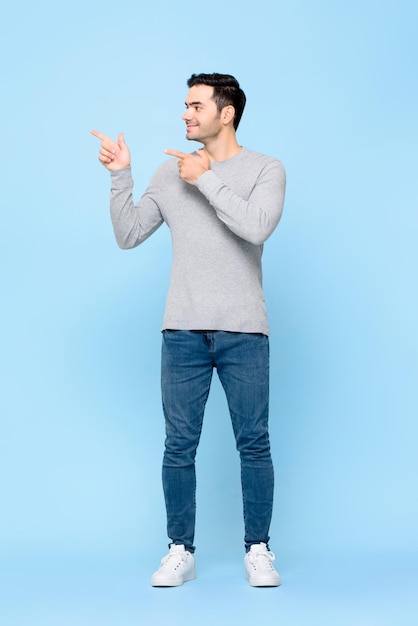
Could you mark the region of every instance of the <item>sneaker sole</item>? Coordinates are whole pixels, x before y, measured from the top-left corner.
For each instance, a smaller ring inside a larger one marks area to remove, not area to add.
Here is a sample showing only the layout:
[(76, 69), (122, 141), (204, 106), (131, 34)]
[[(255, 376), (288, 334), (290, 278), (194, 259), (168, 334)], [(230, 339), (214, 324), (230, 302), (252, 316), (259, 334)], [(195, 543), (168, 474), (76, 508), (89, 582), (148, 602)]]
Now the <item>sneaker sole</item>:
[(247, 578), (247, 579), (250, 585), (254, 587), (276, 587), (280, 586), (281, 583), (280, 578), (278, 580), (272, 581), (271, 578), (265, 578), (253, 579), (253, 580), (248, 577)]
[(156, 577), (151, 578), (151, 585), (154, 587), (175, 587), (180, 586), (184, 583), (195, 579), (197, 574), (193, 573), (187, 576), (187, 577), (179, 579), (168, 579), (160, 580)]

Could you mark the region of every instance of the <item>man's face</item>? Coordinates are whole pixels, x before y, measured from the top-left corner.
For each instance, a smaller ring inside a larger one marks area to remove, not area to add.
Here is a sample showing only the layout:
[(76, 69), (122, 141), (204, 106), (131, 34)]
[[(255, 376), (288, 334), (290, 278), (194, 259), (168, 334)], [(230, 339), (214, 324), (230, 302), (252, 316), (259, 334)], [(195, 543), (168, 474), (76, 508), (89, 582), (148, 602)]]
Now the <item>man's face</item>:
[(186, 124), (186, 139), (198, 141), (205, 144), (209, 140), (216, 137), (220, 133), (222, 126), (220, 116), (215, 102), (212, 98), (213, 92), (213, 87), (205, 85), (194, 85), (189, 91), (186, 100), (186, 111), (182, 117)]

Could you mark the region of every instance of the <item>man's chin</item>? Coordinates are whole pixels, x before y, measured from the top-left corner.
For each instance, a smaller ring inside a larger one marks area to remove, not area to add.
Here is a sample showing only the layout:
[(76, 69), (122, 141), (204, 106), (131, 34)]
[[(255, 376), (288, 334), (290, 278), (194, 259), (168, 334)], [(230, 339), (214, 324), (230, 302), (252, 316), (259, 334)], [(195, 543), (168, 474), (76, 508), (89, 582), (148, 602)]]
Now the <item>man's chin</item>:
[(199, 138), (190, 136), (189, 134), (186, 134), (185, 138), (190, 141), (195, 141), (203, 144), (205, 142)]

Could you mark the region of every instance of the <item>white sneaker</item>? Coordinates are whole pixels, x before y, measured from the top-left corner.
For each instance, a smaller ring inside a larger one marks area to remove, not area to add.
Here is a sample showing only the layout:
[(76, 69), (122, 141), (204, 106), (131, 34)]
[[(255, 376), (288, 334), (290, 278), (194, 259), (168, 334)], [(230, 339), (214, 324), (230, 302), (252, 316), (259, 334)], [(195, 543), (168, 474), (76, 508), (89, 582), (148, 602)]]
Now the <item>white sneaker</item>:
[(244, 559), (244, 563), (246, 570), (246, 576), (251, 586), (260, 587), (275, 587), (280, 585), (280, 576), (273, 566), (273, 562), (275, 559), (275, 555), (267, 549), (267, 545), (263, 543), (252, 545), (249, 552), (246, 555)]
[(163, 587), (170, 587), (179, 586), (188, 581), (193, 580), (196, 576), (195, 570), (194, 557), (191, 553), (185, 550), (185, 546), (172, 544), (169, 553), (161, 561), (160, 567), (153, 575), (151, 581), (152, 586)]

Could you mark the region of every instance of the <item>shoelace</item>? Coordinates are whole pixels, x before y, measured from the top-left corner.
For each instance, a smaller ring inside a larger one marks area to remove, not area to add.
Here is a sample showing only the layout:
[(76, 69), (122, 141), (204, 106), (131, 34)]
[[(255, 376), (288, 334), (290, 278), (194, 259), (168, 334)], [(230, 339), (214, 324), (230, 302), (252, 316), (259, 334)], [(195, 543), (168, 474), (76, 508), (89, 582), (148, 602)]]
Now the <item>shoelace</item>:
[(274, 553), (268, 551), (264, 552), (259, 552), (255, 553), (252, 557), (250, 561), (254, 568), (265, 569), (271, 571), (274, 569), (272, 564), (275, 559)]
[[(174, 570), (181, 566), (181, 565), (185, 559), (185, 554), (172, 553), (170, 552), (167, 556), (162, 559), (161, 564), (159, 570), (161, 571), (167, 569)], [(177, 561), (174, 565), (173, 560)]]

